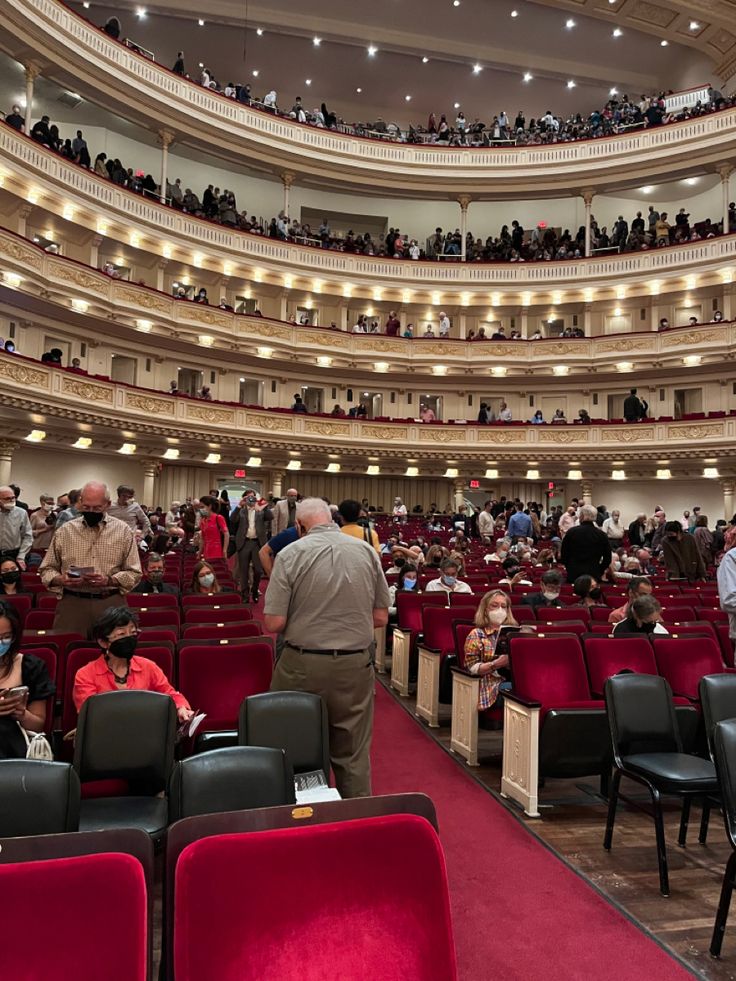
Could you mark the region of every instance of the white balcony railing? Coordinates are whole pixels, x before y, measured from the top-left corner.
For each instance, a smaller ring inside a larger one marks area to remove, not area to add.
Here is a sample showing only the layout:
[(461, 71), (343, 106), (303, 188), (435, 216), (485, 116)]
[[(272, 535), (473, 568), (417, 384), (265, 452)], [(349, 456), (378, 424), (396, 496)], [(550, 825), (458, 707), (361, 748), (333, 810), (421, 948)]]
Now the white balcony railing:
[(728, 157), (736, 146), (736, 110), (729, 110), (679, 123), (604, 139), (505, 149), (492, 148), (464, 149), (406, 145), (359, 138), (301, 125), (241, 104), (185, 80), (117, 42), (55, 0), (5, 0), (0, 7), (0, 29), (5, 33), (5, 48), (22, 59), (36, 39), (41, 60), (53, 62), (64, 73), (73, 65), (75, 87), (84, 90), (104, 89), (106, 106), (117, 105), (122, 115), (128, 115), (134, 105), (137, 118), (185, 132), (189, 142), (199, 142), (205, 149), (215, 140), (223, 153), (233, 159), (262, 159), (272, 166), (287, 167), (346, 183), (393, 187), (395, 191), (427, 181), (429, 195), (484, 185), (489, 190), (528, 185), (579, 188), (582, 169), (588, 182), (617, 171), (624, 178), (633, 166), (650, 168), (651, 173), (671, 173), (676, 161), (686, 168), (698, 162), (698, 155)]

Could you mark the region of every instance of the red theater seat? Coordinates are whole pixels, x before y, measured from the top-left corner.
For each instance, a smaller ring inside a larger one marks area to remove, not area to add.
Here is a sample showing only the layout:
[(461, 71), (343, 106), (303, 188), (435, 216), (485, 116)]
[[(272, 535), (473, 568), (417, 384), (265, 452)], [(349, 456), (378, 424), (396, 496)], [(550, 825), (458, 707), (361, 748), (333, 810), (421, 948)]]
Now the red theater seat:
[(143, 609), (172, 609), (178, 612), (178, 596), (168, 593), (128, 593), (126, 599), (129, 607), (136, 610)]
[(734, 669), (725, 667), (719, 645), (715, 639), (705, 637), (691, 638), (655, 637), (654, 642), (654, 650), (659, 672), (669, 683), (674, 695), (684, 697), (699, 705), (699, 681), (706, 675), (722, 673), (735, 673)]
[[(123, 854), (101, 854), (0, 865), (0, 894), (14, 900), (6, 904), (3, 914), (2, 975), (8, 979), (54, 979), (61, 981), (132, 981), (146, 981), (148, 960), (147, 905), (146, 885), (143, 867), (134, 857)], [(44, 917), (42, 937), (28, 911), (37, 906), (40, 895), (54, 914)], [(108, 943), (110, 910), (115, 910), (116, 925), (114, 950)]]
[[(445, 864), (438, 836), (427, 820), (411, 815), (393, 815), (325, 825), (209, 837), (186, 846), (176, 865), (174, 931), (175, 975), (178, 981), (303, 981), (320, 978), (379, 978), (383, 981), (430, 978), (434, 981), (453, 981), (457, 976)], [(302, 881), (310, 883), (310, 901), (305, 903), (302, 891), (294, 888), (294, 869)], [(244, 879), (258, 883), (258, 888), (242, 889)]]
[(7, 603), (15, 608), (21, 622), (21, 628), (24, 625), (28, 616), (31, 611), (32, 603), (32, 597), (28, 594), (21, 593), (13, 595), (0, 594), (0, 601)]
[(182, 632), (182, 639), (197, 639), (203, 643), (216, 644), (223, 640), (260, 636), (264, 633), (262, 624), (252, 621), (220, 624), (195, 624), (185, 625)]
[(572, 606), (570, 607), (541, 607), (537, 608), (537, 619), (542, 622), (581, 621), (585, 623), (589, 622), (591, 617), (589, 609), (583, 606)]
[(228, 606), (218, 609), (210, 607), (202, 607), (196, 606), (184, 608), (184, 624), (191, 624), (241, 623), (251, 621), (254, 613), (248, 608), (243, 606)]
[(198, 594), (183, 595), (181, 602), (182, 607), (185, 611), (189, 607), (196, 606), (210, 608), (217, 608), (225, 606), (237, 606), (242, 605), (242, 600), (239, 594), (235, 593), (221, 593), (217, 594), (208, 594), (204, 595)]
[(630, 636), (618, 638), (586, 638), (584, 645), (584, 655), (588, 670), (591, 691), (598, 698), (602, 697), (605, 679), (625, 670), (637, 673), (656, 675), (658, 671), (652, 645), (646, 636)]

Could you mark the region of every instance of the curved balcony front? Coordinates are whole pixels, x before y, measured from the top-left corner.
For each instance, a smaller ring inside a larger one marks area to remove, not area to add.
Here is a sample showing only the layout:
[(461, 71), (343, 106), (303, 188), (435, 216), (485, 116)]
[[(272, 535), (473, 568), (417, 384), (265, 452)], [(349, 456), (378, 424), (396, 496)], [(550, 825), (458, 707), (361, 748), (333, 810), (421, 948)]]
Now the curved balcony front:
[(303, 125), (242, 105), (183, 79), (108, 37), (105, 33), (55, 0), (6, 0), (0, 8), (0, 46), (20, 62), (42, 63), (46, 74), (120, 116), (156, 131), (164, 129), (180, 142), (238, 164), (253, 163), (277, 173), (288, 170), (331, 189), (450, 198), (465, 192), (486, 198), (531, 197), (578, 193), (582, 182), (602, 190), (683, 176), (698, 168), (711, 168), (736, 153), (736, 110), (732, 109), (676, 124), (605, 139), (509, 149), (462, 149), (407, 145), (361, 139)]
[(452, 302), (463, 304), (481, 293), (486, 304), (489, 290), (516, 294), (518, 303), (535, 302), (535, 295), (564, 290), (585, 299), (585, 290), (610, 290), (623, 282), (646, 293), (653, 279), (664, 281), (694, 273), (700, 276), (718, 275), (736, 259), (736, 238), (734, 234), (679, 246), (579, 260), (515, 263), (443, 263), (375, 258), (292, 244), (230, 228), (182, 213), (106, 181), (53, 153), (7, 127), (0, 127), (0, 180), (6, 190), (62, 218), (70, 208), (75, 223), (154, 254), (231, 275), (244, 275), (252, 280), (284, 284), (287, 276), (311, 290), (317, 280), (321, 291), (345, 295), (379, 286), (400, 300), (405, 290), (457, 292)]

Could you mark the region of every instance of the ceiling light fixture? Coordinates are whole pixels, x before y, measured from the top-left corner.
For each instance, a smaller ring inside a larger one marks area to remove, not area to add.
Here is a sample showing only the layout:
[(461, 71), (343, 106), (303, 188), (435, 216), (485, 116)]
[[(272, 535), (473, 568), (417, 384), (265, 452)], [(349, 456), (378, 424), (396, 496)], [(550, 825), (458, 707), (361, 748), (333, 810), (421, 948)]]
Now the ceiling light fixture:
[(415, 477), (419, 475), (419, 471), (417, 467), (413, 466), (408, 466), (405, 472), (405, 476), (410, 477)]
[(526, 84), (532, 80), (533, 80), (533, 75), (529, 72), (525, 72), (523, 76), (523, 80)]
[(119, 448), (118, 452), (124, 455), (131, 455), (135, 454), (137, 447), (135, 443), (125, 443)]
[(425, 55), (422, 59), (422, 63), (425, 64), (426, 64), (429, 62), (429, 58), (426, 56)]
[(373, 464), (368, 466), (366, 471), (366, 475), (372, 476), (376, 476), (380, 474), (380, 466)]
[(461, 0), (453, 0), (453, 6), (455, 7), (459, 7), (460, 5)]
[(305, 85), (310, 86), (311, 86), (312, 82), (312, 80), (310, 79), (305, 79)]
[(362, 89), (361, 87), (357, 87), (355, 92), (359, 94), (362, 93)]
[(33, 442), (42, 442), (46, 437), (46, 432), (42, 430), (32, 430), (25, 438), (26, 441)]
[(219, 464), (221, 459), (221, 454), (212, 452), (207, 455), (204, 461), (207, 464)]
[(456, 468), (448, 467), (445, 472), (444, 476), (447, 478), (457, 478), (459, 475), (459, 470)]
[(198, 26), (202, 27), (205, 26), (205, 22), (204, 19), (200, 18), (198, 20)]
[(331, 473), (339, 473), (341, 469), (340, 463), (332, 462), (327, 465), (324, 472)]
[(528, 469), (526, 473), (526, 479), (535, 481), (540, 479), (539, 470), (535, 469)]
[(455, 102), (454, 104), (454, 108), (455, 110), (459, 109), (461, 104), (459, 102)]
[(566, 22), (565, 26), (566, 26), (567, 29), (571, 29), (575, 27), (576, 26), (576, 22), (573, 18), (569, 18)]
[(668, 46), (669, 43), (668, 40), (664, 39), (660, 41), (660, 46), (664, 47)]
[(302, 465), (300, 460), (293, 459), (290, 460), (285, 469), (291, 471), (296, 471), (300, 470)]
[(322, 40), (320, 37), (315, 36), (314, 38), (313, 36), (313, 45), (317, 47), (321, 46)]
[(479, 74), (482, 70), (482, 66), (478, 63), (474, 64), (472, 70), (474, 74)]
[(612, 87), (609, 91), (609, 96), (614, 96), (618, 95), (618, 90), (616, 87)]
[(180, 452), (179, 448), (170, 447), (163, 453), (163, 458), (169, 460), (174, 460), (178, 459)]
[(572, 89), (576, 87), (576, 82), (573, 80), (568, 80), (567, 83), (567, 87), (568, 89)]
[(246, 467), (259, 468), (262, 462), (262, 458), (259, 456), (251, 456), (246, 462)]
[(84, 9), (89, 9), (90, 7), (90, 2), (89, 4), (88, 0), (84, 0), (83, 5)]
[(656, 474), (656, 479), (665, 480), (671, 479), (672, 476), (671, 471), (668, 467), (663, 469), (657, 469)]
[(519, 16), (519, 11), (515, 9), (510, 12), (510, 17), (515, 18)]
[(716, 479), (720, 477), (717, 467), (705, 467), (703, 471), (703, 477), (707, 479)]
[(626, 474), (625, 470), (621, 469), (613, 469), (611, 475), (611, 480), (622, 481), (626, 479)]
[(405, 101), (409, 102), (410, 100), (411, 102), (412, 96), (408, 94), (407, 94), (405, 97)]
[(623, 30), (617, 27), (613, 30), (612, 35), (615, 38), (621, 37), (623, 34)]
[(498, 470), (493, 468), (485, 470), (485, 478), (488, 479), (494, 480), (498, 478)]
[(367, 52), (370, 57), (374, 57), (377, 54), (378, 50), (374, 45), (370, 45), (367, 49)]
[(263, 36), (264, 32), (265, 31), (261, 28), (257, 28), (256, 32), (258, 37)]
[(146, 9), (141, 7), (139, 7), (136, 11), (136, 16), (140, 18), (145, 18), (147, 13)]
[(689, 24), (689, 30), (692, 31), (696, 31), (700, 30), (700, 26), (701, 26), (698, 21), (692, 20)]

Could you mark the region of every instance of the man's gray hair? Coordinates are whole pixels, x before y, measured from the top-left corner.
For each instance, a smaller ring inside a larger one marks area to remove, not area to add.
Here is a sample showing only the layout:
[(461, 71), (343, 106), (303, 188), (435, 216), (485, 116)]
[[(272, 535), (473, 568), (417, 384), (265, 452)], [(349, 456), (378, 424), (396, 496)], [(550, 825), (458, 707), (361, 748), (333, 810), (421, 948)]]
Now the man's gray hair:
[(152, 551), (148, 553), (147, 564), (160, 561), (165, 562), (164, 558), (161, 554), (157, 552)]
[(310, 521), (316, 524), (319, 523), (330, 524), (333, 520), (330, 508), (322, 498), (312, 497), (308, 497), (297, 503), (296, 516), (299, 521)]
[(595, 521), (598, 514), (597, 510), (594, 506), (585, 504), (581, 507), (579, 514), (580, 521)]
[(88, 481), (80, 490), (80, 499), (84, 494), (85, 490), (90, 489), (94, 492), (98, 492), (100, 491), (104, 492), (105, 498), (108, 502), (111, 501), (110, 492), (107, 484), (99, 481)]

